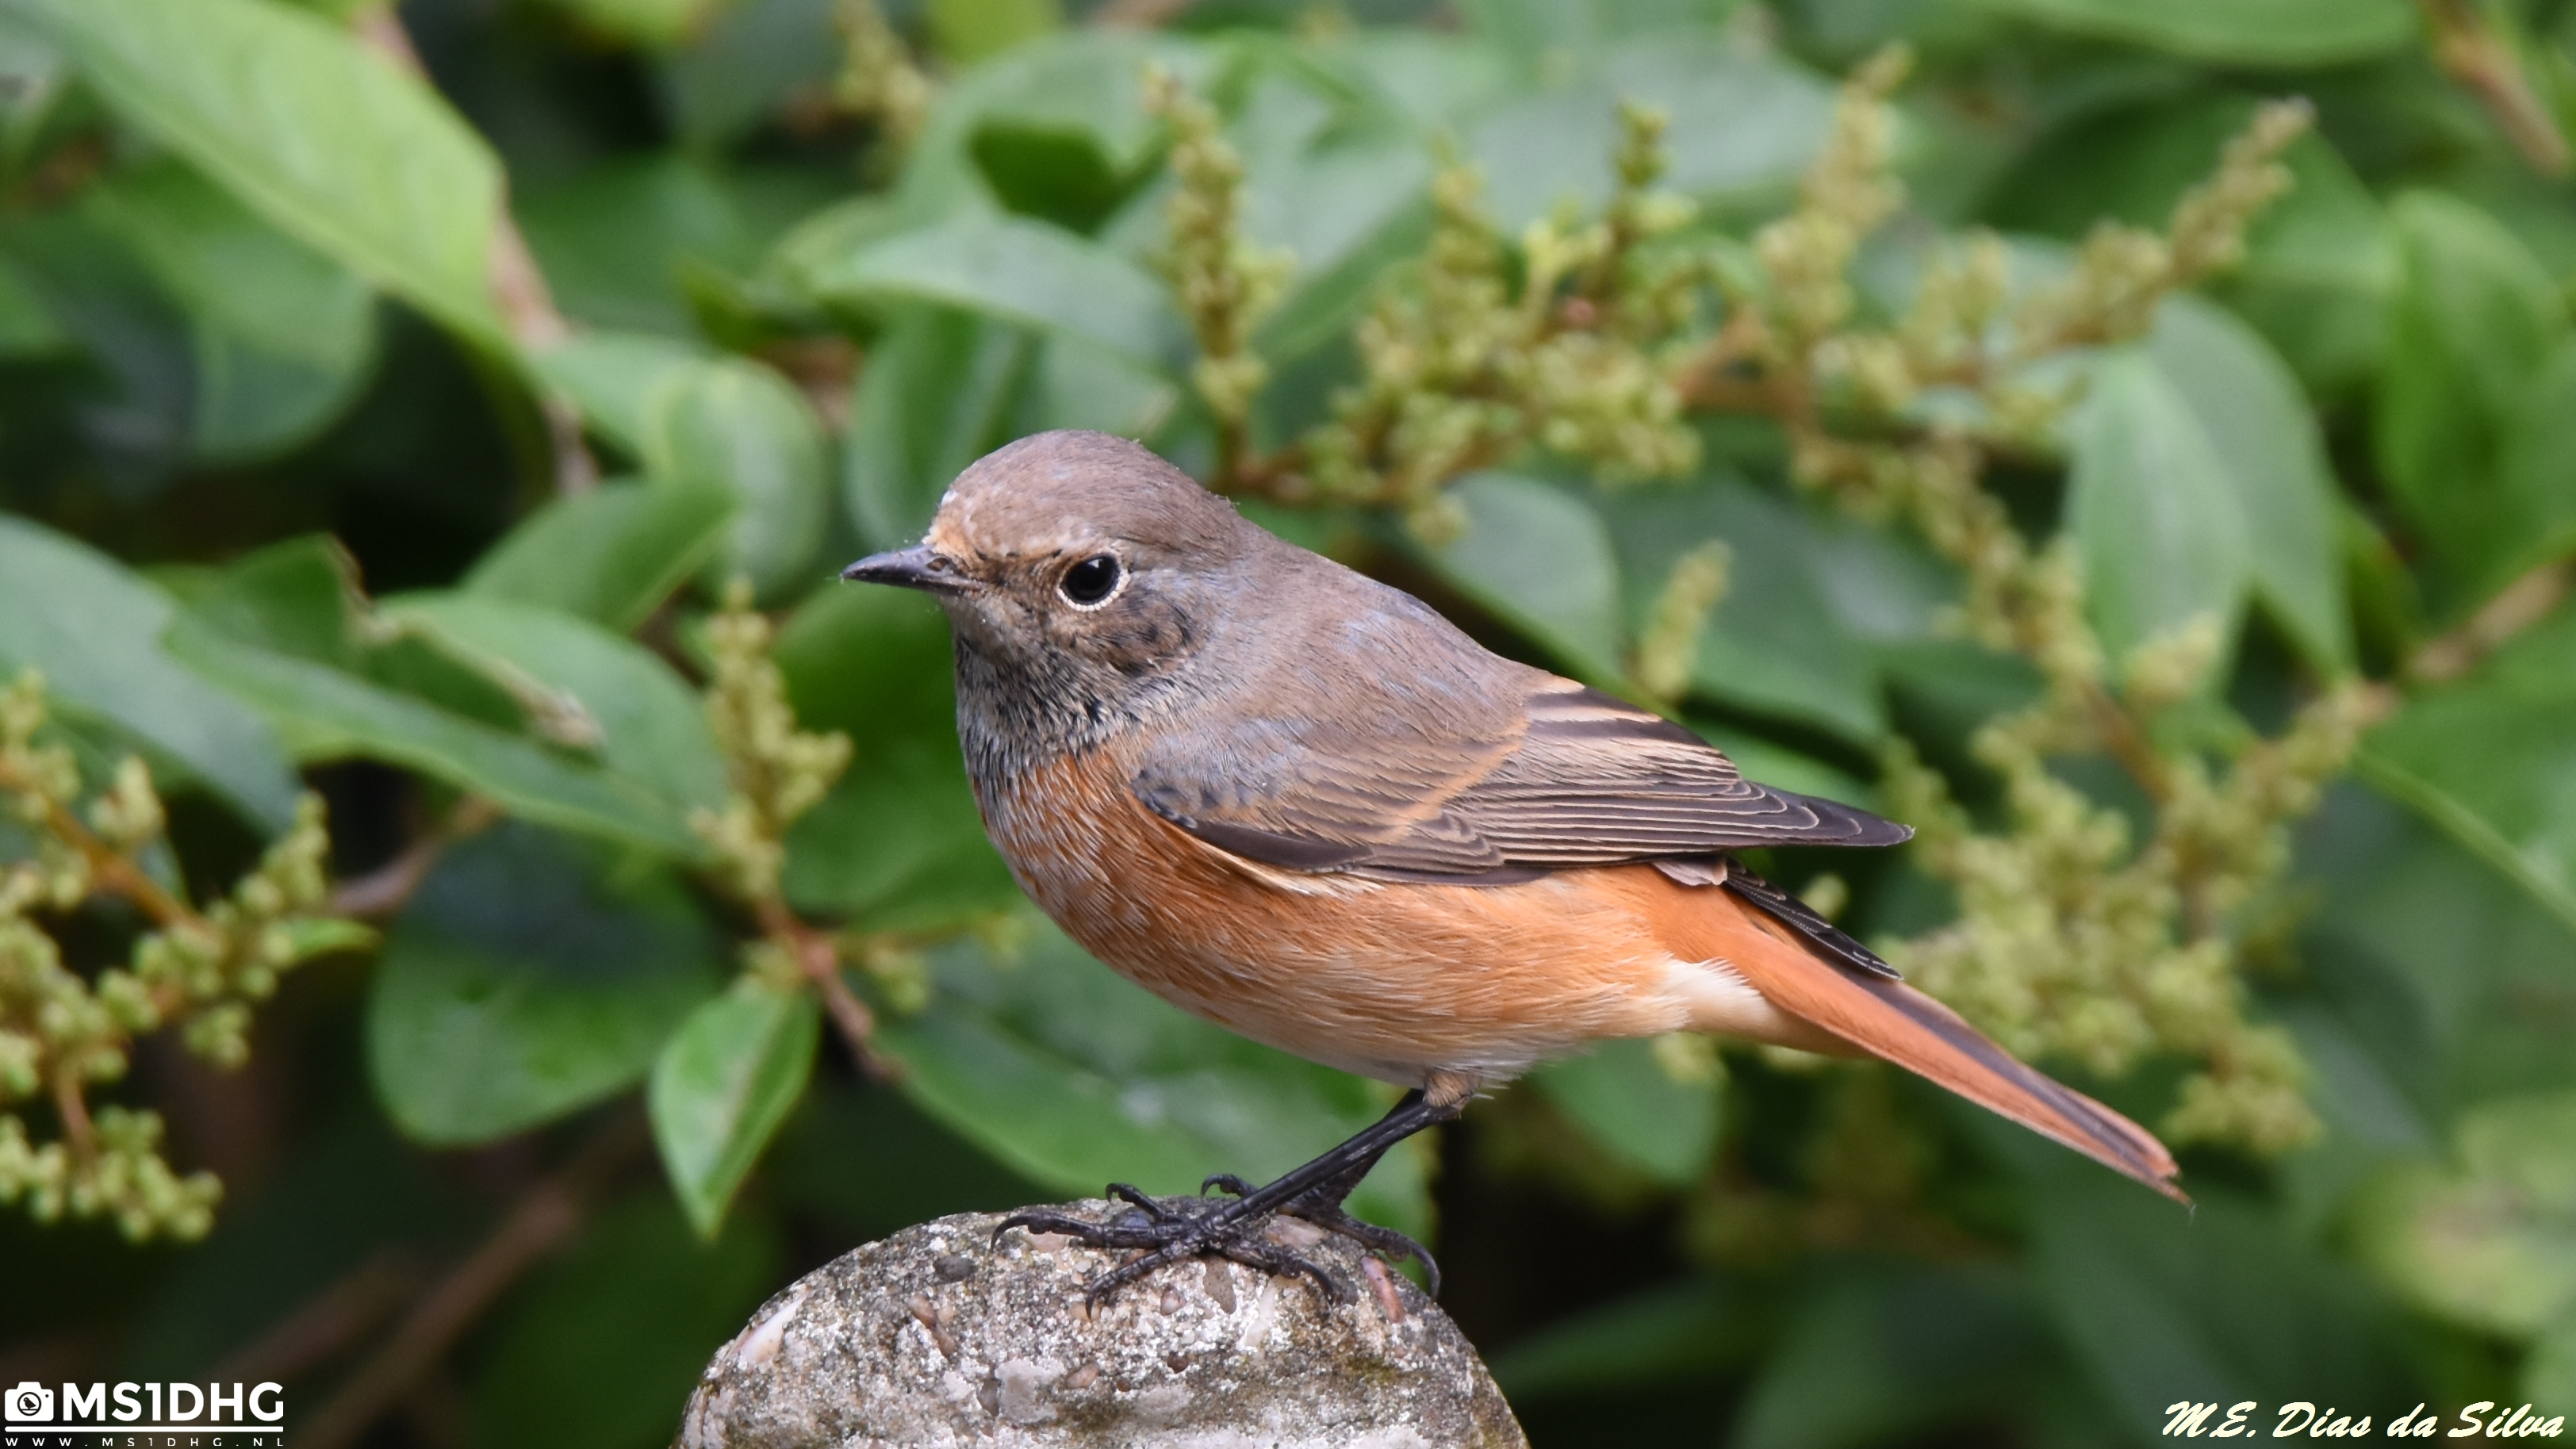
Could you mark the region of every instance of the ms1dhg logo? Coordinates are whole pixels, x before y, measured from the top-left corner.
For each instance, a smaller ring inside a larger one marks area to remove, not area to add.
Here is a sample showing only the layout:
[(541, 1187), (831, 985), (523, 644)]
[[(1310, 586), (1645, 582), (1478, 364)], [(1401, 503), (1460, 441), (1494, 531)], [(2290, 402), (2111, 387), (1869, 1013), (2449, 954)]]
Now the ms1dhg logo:
[(0, 1449), (284, 1449), (282, 1385), (269, 1381), (254, 1385), (178, 1382), (61, 1384), (60, 1392), (30, 1379), (7, 1391), (0, 1413), (7, 1426), (0, 1433)]

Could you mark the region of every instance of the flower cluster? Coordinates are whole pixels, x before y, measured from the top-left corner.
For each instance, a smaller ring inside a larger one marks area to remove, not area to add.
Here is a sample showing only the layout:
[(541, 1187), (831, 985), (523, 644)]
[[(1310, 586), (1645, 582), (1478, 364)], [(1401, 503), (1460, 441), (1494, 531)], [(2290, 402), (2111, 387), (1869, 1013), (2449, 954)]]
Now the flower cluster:
[[(1756, 238), (1769, 286), (1739, 290), (1733, 340), (1721, 337), (1735, 390), (1715, 400), (1765, 407), (1789, 433), (1795, 477), (1870, 516), (1902, 516), (1961, 570), (1968, 586), (1956, 623), (1977, 641), (2030, 659), (2045, 682), (2040, 701), (1981, 728), (1972, 752), (2003, 783), (2004, 829), (1982, 832), (1950, 798), (1946, 781), (1899, 743), (1886, 759), (1890, 804), (1921, 829), (1918, 860), (1959, 892), (1959, 919), (1890, 951), (1899, 964), (2021, 1053), (2072, 1057), (2110, 1075), (2157, 1050), (2200, 1061), (2166, 1127), (2171, 1134), (2276, 1152), (2306, 1139), (2317, 1125), (2300, 1094), (2304, 1068), (2285, 1033), (2247, 1020), (2240, 975), (2250, 924), (2286, 866), (2286, 830), (2349, 760), (2368, 708), (2362, 690), (2335, 688), (2310, 703), (2278, 740), (2239, 739), (2224, 759), (2158, 742), (2158, 720), (2203, 687), (2223, 643), (2212, 620), (2111, 661), (2087, 620), (2082, 573), (2065, 541), (2033, 548), (1981, 480), (1993, 451), (2036, 447), (2070, 397), (2024, 381), (2035, 365), (2078, 349), (2142, 336), (2161, 298), (2241, 256), (2245, 226), (2289, 181), (2276, 157), (2309, 121), (2304, 105), (2268, 105), (2225, 150), (2214, 178), (2179, 201), (2163, 233), (2105, 224), (2092, 234), (2067, 277), (2013, 299), (2000, 242), (1982, 237), (1928, 267), (1909, 312), (1886, 330), (1850, 328), (1851, 296), (1836, 274), (1897, 198), (1887, 163), (1885, 99), (1899, 67), (1884, 57), (1855, 76), (1798, 209)], [(2130, 776), (2155, 812), (2143, 841), (2123, 814), (2060, 777), (2052, 760), (2106, 755)], [(1913, 405), (1938, 388), (1968, 404), (1934, 412)]]
[(773, 656), (774, 625), (753, 607), (749, 582), (738, 579), (728, 586), (723, 608), (707, 622), (704, 639), (712, 675), (702, 695), (711, 728), (727, 764), (731, 788), (723, 809), (694, 811), (690, 825), (714, 849), (713, 881), (751, 915), (760, 933), (742, 948), (745, 978), (782, 994), (815, 990), (855, 1057), (871, 1071), (882, 1070), (870, 1049), (875, 1017), (844, 980), (844, 958), (855, 955), (864, 967), (878, 964), (866, 950), (852, 952), (831, 933), (802, 921), (780, 893), (788, 828), (821, 801), (850, 762), (854, 744), (847, 734), (801, 731)]
[(921, 127), (936, 96), (936, 87), (915, 62), (875, 0), (838, 0), (833, 16), (844, 45), (843, 66), (833, 85), (833, 99), (843, 111), (872, 120), (884, 136), (885, 149), (894, 156), (902, 156)]
[(1655, 245), (1692, 217), (1687, 202), (1655, 188), (1664, 166), (1659, 113), (1624, 107), (1618, 188), (1602, 217), (1587, 224), (1566, 209), (1533, 223), (1521, 237), (1519, 283), (1514, 287), (1501, 238), (1481, 205), (1481, 180), (1471, 167), (1451, 164), (1434, 180), (1435, 229), (1426, 254), (1402, 284), (1386, 289), (1355, 335), (1364, 379), (1335, 399), (1334, 416), (1302, 442), (1307, 475), (1326, 499), (1400, 506), (1420, 532), (1439, 537), (1458, 522), (1439, 489), (1462, 474), (1503, 461), (1532, 443), (1590, 463), (1610, 479), (1679, 475), (1697, 464), (1699, 440), (1682, 421), (1683, 397), (1674, 380), (1678, 341), (1699, 310), (1700, 260), (1683, 248)]
[[(164, 810), (144, 762), (129, 756), (83, 810), (83, 778), (70, 748), (45, 739), (48, 712), (41, 678), (30, 671), (0, 693), (0, 788), (9, 821), (32, 846), (32, 856), (0, 867), (0, 1107), (48, 1097), (62, 1135), (37, 1144), (18, 1114), (0, 1115), (0, 1203), (24, 1199), (36, 1218), (111, 1217), (132, 1238), (202, 1236), (222, 1187), (209, 1173), (179, 1176), (160, 1155), (161, 1120), (149, 1111), (89, 1106), (87, 1091), (125, 1075), (134, 1039), (175, 1023), (191, 1051), (223, 1067), (246, 1059), (251, 1006), (274, 992), (281, 972), (326, 952), (366, 944), (366, 929), (328, 915), (327, 836), (319, 798), (305, 796), (290, 827), (226, 897), (200, 912), (152, 866), (164, 832)], [(121, 900), (148, 921), (125, 963), (85, 976), (68, 965), (42, 918), (64, 916), (102, 897)]]
[(1217, 423), (1219, 441), (1218, 482), (1230, 483), (1245, 461), (1250, 403), (1270, 374), (1249, 343), (1254, 329), (1276, 304), (1293, 269), (1293, 257), (1255, 245), (1241, 235), (1242, 160), (1223, 135), (1217, 110), (1158, 66), (1147, 74), (1146, 108), (1166, 121), (1173, 135), (1168, 163), (1177, 184), (1165, 211), (1169, 245), (1161, 266), (1199, 345), (1191, 379)]
[(1678, 701), (1689, 689), (1692, 668), (1709, 614), (1727, 592), (1730, 551), (1723, 539), (1709, 539), (1684, 552), (1671, 568), (1641, 635), (1629, 676), (1650, 699), (1666, 702)]
[(709, 724), (728, 768), (730, 791), (722, 809), (694, 811), (690, 826), (717, 854), (717, 875), (731, 894), (749, 904), (777, 899), (788, 826), (822, 799), (850, 762), (853, 741), (842, 733), (818, 734), (800, 730), (771, 650), (775, 626), (752, 606), (750, 585), (737, 579), (728, 589), (724, 608), (706, 624), (705, 645), (712, 673), (704, 698)]

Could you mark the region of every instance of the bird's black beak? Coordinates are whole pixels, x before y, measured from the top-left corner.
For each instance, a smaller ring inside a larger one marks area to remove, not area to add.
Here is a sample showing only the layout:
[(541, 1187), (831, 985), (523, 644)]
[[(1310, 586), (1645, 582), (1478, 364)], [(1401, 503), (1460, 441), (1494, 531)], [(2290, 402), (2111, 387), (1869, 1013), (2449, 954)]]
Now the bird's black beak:
[(961, 594), (971, 582), (954, 561), (925, 544), (866, 557), (846, 567), (839, 576), (845, 581), (867, 582), (914, 589), (937, 594)]

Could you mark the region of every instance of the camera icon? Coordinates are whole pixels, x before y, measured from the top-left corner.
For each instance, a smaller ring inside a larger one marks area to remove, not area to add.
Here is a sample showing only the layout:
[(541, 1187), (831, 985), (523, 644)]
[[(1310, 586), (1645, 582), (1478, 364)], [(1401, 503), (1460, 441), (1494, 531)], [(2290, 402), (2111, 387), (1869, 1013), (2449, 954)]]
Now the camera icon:
[(12, 1421), (38, 1423), (48, 1423), (53, 1417), (55, 1398), (53, 1391), (31, 1380), (22, 1382), (7, 1392), (5, 1402), (5, 1418)]

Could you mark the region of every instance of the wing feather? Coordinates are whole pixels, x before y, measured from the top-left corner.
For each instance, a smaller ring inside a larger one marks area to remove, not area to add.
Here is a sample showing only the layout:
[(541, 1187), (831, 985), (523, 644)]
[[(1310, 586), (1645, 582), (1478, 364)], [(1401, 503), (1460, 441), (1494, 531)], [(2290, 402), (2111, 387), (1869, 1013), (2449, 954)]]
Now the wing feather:
[(1146, 760), (1133, 788), (1147, 806), (1220, 849), (1279, 867), (1388, 879), (1507, 884), (1548, 870), (1710, 856), (1731, 849), (1778, 844), (1888, 845), (1907, 839), (1911, 830), (1855, 808), (1746, 781), (1727, 757), (1685, 728), (1608, 695), (1551, 676), (1537, 676), (1515, 719), (1486, 719), (1481, 728), (1428, 729), (1420, 718), (1385, 718), (1377, 730), (1340, 729), (1333, 738), (1299, 737), (1261, 752), (1269, 766), (1214, 779), (1170, 761)]

